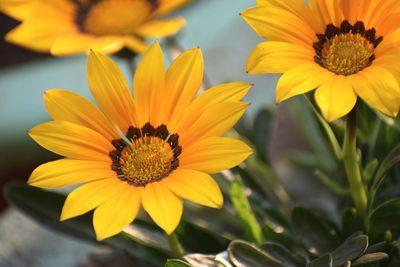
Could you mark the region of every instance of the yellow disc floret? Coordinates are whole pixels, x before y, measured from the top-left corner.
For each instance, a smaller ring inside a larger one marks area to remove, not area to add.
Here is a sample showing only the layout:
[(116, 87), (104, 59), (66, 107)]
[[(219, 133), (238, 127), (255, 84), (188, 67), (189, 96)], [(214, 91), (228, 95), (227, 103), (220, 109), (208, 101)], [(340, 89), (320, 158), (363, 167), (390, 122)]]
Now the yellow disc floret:
[(132, 145), (123, 149), (120, 159), (121, 170), (124, 175), (124, 179), (136, 185), (144, 185), (148, 183), (158, 181), (165, 177), (172, 169), (171, 164), (174, 158), (173, 153), (168, 143), (157, 137), (145, 137), (133, 141)]
[(370, 64), (370, 61), (374, 54), (374, 46), (364, 37), (360, 34), (354, 34), (350, 32), (336, 35), (329, 40), (330, 41), (325, 42), (322, 51), (322, 65), (329, 70), (340, 75), (351, 75), (357, 73)]

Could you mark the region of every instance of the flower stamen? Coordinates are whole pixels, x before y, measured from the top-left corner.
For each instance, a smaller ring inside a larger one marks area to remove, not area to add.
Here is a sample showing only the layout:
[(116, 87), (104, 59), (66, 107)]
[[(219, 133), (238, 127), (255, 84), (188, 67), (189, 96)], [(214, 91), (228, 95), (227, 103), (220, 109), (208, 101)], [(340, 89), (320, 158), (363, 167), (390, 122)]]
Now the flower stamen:
[(141, 129), (130, 127), (127, 133), (127, 138), (132, 141), (130, 146), (125, 143), (122, 139), (113, 140), (112, 143), (116, 150), (110, 152), (109, 154), (113, 162), (111, 167), (117, 174), (118, 178), (134, 186), (144, 186), (149, 183), (160, 181), (167, 176), (177, 168), (179, 164), (178, 156), (181, 154), (182, 150), (178, 143), (179, 137), (177, 134), (170, 135), (165, 125), (154, 128), (150, 123), (146, 123)]
[(344, 21), (339, 28), (331, 24), (327, 25), (325, 34), (319, 34), (317, 35), (319, 42), (314, 43), (314, 48), (316, 52), (315, 60), (318, 64), (332, 72), (341, 75), (348, 76), (356, 73), (371, 65), (375, 57), (374, 53), (375, 49), (383, 39), (382, 37), (376, 38), (376, 33), (375, 29), (365, 30), (364, 22), (358, 22), (352, 25), (347, 21)]

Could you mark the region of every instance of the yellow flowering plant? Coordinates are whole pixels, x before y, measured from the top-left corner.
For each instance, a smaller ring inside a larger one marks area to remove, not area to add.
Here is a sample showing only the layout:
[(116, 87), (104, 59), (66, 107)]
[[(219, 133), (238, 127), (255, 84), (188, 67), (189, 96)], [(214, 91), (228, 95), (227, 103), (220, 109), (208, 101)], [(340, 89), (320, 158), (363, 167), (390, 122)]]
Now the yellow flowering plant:
[[(9, 202), (47, 227), (68, 235), (107, 246), (114, 251), (123, 251), (128, 257), (115, 253), (102, 255), (102, 259), (113, 266), (172, 267), (192, 266), (239, 267), (331, 267), (352, 266), (379, 267), (400, 265), (400, 181), (398, 177), (400, 157), (400, 121), (396, 118), (400, 108), (400, 3), (396, 0), (257, 0), (254, 6), (241, 12), (240, 16), (259, 35), (266, 40), (255, 47), (249, 47), (249, 56), (245, 66), (248, 74), (281, 74), (276, 85), (276, 100), (282, 107), (267, 107), (244, 116), (250, 104), (244, 100), (249, 94), (264, 95), (263, 88), (250, 90), (253, 84), (245, 82), (229, 82), (206, 87), (202, 50), (198, 47), (178, 52), (167, 68), (164, 60), (166, 53), (157, 42), (148, 46), (143, 42), (147, 37), (172, 35), (185, 26), (182, 18), (158, 18), (185, 4), (187, 0), (51, 0), (0, 0), (0, 9), (22, 23), (5, 37), (12, 42), (37, 51), (50, 51), (54, 56), (88, 52), (87, 78), (93, 102), (67, 89), (51, 89), (44, 92), (44, 104), (52, 120), (30, 128), (28, 134), (37, 144), (62, 158), (36, 166), (25, 184), (9, 184), (4, 191)], [(132, 56), (142, 53), (138, 61), (130, 62), (133, 78), (132, 87), (114, 60), (104, 54), (117, 52), (128, 47)], [(50, 21), (59, 20), (57, 28)]]

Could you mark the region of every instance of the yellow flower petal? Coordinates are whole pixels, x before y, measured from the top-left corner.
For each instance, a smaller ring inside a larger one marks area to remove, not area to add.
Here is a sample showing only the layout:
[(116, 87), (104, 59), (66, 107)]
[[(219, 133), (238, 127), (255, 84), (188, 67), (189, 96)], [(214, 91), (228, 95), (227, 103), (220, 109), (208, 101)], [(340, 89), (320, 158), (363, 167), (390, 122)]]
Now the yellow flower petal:
[(180, 158), (180, 167), (187, 169), (192, 169), (209, 173), (216, 173), (236, 166), (242, 162), (253, 153), (251, 148), (243, 142), (235, 138), (223, 137), (208, 137), (195, 142), (184, 149)]
[(88, 51), (91, 46), (94, 42), (96, 37), (88, 34), (83, 34), (78, 32), (76, 33), (60, 37), (56, 39), (51, 47), (50, 51), (52, 55), (60, 56), (83, 52)]
[(96, 209), (94, 213), (93, 220), (94, 227), (98, 241), (99, 241), (117, 234), (123, 230), (127, 226), (135, 219), (140, 209), (141, 203), (141, 193), (143, 189), (126, 184), (123, 189), (98, 207)]
[(397, 31), (400, 27), (400, 18), (399, 20), (400, 12), (398, 11), (395, 13), (390, 13), (392, 14), (388, 15), (385, 13), (383, 13), (384, 17), (381, 22), (376, 27), (378, 34), (385, 36), (385, 38), (389, 37), (392, 34), (398, 33)]
[(116, 178), (111, 178), (90, 182), (79, 187), (70, 193), (66, 199), (61, 213), (60, 220), (63, 221), (83, 214), (97, 207), (115, 195), (121, 194), (121, 192), (127, 185), (126, 183), (121, 181)]
[(325, 25), (320, 25), (317, 19), (312, 13), (310, 7), (306, 4), (304, 0), (284, 0), (286, 1), (278, 0), (260, 0), (258, 5), (267, 5), (279, 8), (291, 13), (299, 18), (303, 21), (307, 23), (315, 32), (323, 32), (325, 29)]
[(0, 0), (0, 11), (8, 15), (9, 16), (14, 18), (18, 20), (22, 20), (30, 15), (31, 8), (33, 3), (33, 1), (29, 0)]
[(157, 42), (155, 42), (144, 55), (137, 68), (134, 78), (134, 94), (139, 122), (139, 127), (142, 127), (145, 123), (150, 122), (155, 126), (159, 126), (156, 124), (160, 112), (159, 107), (166, 97), (164, 90), (165, 86), (165, 79), (164, 60), (161, 48)]
[(159, 182), (147, 184), (142, 194), (142, 200), (143, 206), (146, 211), (154, 221), (158, 225), (168, 234), (171, 234), (179, 224), (182, 214), (183, 209), (183, 205), (181, 200), (167, 188), (163, 181)]
[(294, 43), (302, 45), (311, 45), (316, 39), (315, 32), (309, 24), (308, 24), (297, 15), (287, 10), (270, 5), (263, 5), (251, 8), (244, 11), (240, 14), (245, 21), (252, 27), (254, 31), (262, 37), (272, 41), (281, 41)]
[(265, 5), (269, 3), (268, 0), (256, 0), (256, 4), (259, 5)]
[(296, 95), (302, 94), (312, 90), (316, 88), (322, 84), (336, 75), (333, 73), (321, 67), (315, 63), (310, 63), (308, 64), (304, 64), (289, 70), (282, 75), (278, 82), (276, 93), (276, 100), (278, 103)]
[(223, 204), (223, 197), (218, 185), (211, 176), (205, 173), (193, 170), (183, 169), (178, 169), (173, 172), (170, 176), (165, 179), (165, 185), (173, 192), (180, 197), (202, 205), (214, 208), (221, 208)]
[(178, 18), (166, 20), (153, 20), (146, 23), (140, 26), (139, 27), (136, 31), (137, 34), (144, 37), (166, 37), (175, 34), (184, 27), (186, 23), (184, 18)]
[[(75, 7), (73, 3), (63, 0), (43, 1), (35, 1), (30, 8), (30, 15), (23, 22), (23, 23), (11, 31), (6, 36), (6, 40), (10, 42), (38, 52), (48, 52), (56, 39), (64, 35), (69, 34), (76, 33), (78, 30), (74, 22), (75, 16)], [(57, 22), (57, 27), (55, 27), (55, 22)]]
[(322, 112), (325, 118), (329, 121), (333, 121), (342, 117), (350, 112), (354, 107), (357, 101), (357, 97), (348, 78), (344, 76), (336, 76), (323, 84), (316, 90), (315, 97), (316, 101)]
[(363, 21), (361, 20), (363, 19), (359, 16), (364, 16), (365, 12), (361, 9), (363, 9), (363, 4), (368, 2), (370, 1), (358, 0), (354, 0), (350, 1), (346, 0), (338, 0), (338, 4), (341, 10), (342, 10), (343, 16), (345, 18), (352, 24), (356, 23), (359, 20)]
[(114, 122), (115, 122), (122, 132), (125, 134), (129, 126), (136, 125), (137, 120), (136, 117), (135, 108), (130, 90), (125, 78), (116, 64), (109, 58), (101, 54), (94, 51), (91, 51), (88, 62), (88, 79), (90, 88), (93, 96), (104, 113)]
[(382, 32), (381, 25), (389, 19), (390, 23), (392, 23), (398, 27), (400, 22), (398, 19), (397, 20), (391, 15), (395, 15), (396, 10), (398, 13), (398, 1), (390, 0), (386, 1), (363, 1), (368, 2), (364, 10), (365, 10), (360, 16), (362, 20), (365, 24), (367, 28), (375, 28), (380, 36), (382, 34), (386, 34), (389, 32)]
[(116, 176), (115, 172), (111, 168), (111, 162), (102, 162), (82, 160), (64, 159), (49, 162), (41, 165), (33, 171), (28, 181), (29, 185), (45, 188), (60, 188), (102, 179), (114, 177)]
[[(59, 32), (55, 33), (48, 31), (40, 32), (40, 28), (37, 27), (37, 25), (27, 22), (23, 22), (23, 23), (11, 31), (7, 33), (6, 38), (5, 36), (6, 41), (23, 47), (37, 52), (48, 52), (55, 41), (59, 36)], [(68, 34), (72, 31), (67, 31)]]
[(108, 140), (119, 139), (118, 134), (113, 129), (113, 127), (104, 115), (99, 111), (95, 105), (80, 95), (64, 90), (53, 89), (45, 91), (44, 99), (47, 110), (54, 120), (62, 120), (81, 125), (94, 130), (102, 135)]
[(168, 101), (166, 101), (162, 109), (160, 121), (167, 124), (172, 131), (174, 131), (176, 125), (183, 114), (185, 109), (189, 105), (200, 88), (203, 80), (203, 71), (204, 65), (201, 51), (197, 47), (186, 51), (176, 58), (169, 68), (166, 75), (166, 91), (168, 95)]
[(55, 41), (50, 50), (51, 54), (58, 56), (63, 56), (83, 52), (89, 51), (91, 49), (106, 54), (115, 52), (123, 48), (124, 44), (124, 39), (121, 37), (114, 37), (110, 36), (98, 37), (93, 35), (78, 33), (71, 35), (67, 35), (59, 38)]
[(393, 117), (397, 116), (400, 106), (400, 91), (398, 82), (388, 70), (378, 66), (370, 66), (357, 74), (349, 77), (355, 91), (365, 102), (374, 108), (388, 115)]
[(201, 138), (213, 136), (221, 136), (227, 131), (233, 127), (242, 116), (248, 107), (248, 103), (238, 102), (225, 102), (212, 105), (206, 110), (203, 113), (198, 119), (194, 119), (191, 127), (190, 128), (180, 132), (180, 140), (184, 148), (190, 143)]
[(112, 145), (110, 141), (98, 133), (88, 128), (66, 121), (51, 121), (36, 126), (29, 131), (29, 135), (40, 145), (49, 150), (60, 155), (73, 159), (92, 160), (96, 160), (108, 162), (110, 158), (109, 158), (108, 153), (115, 149)]
[[(400, 54), (399, 43), (400, 45), (400, 31), (396, 31), (396, 32), (389, 35), (385, 37), (378, 47), (375, 50), (376, 60), (380, 60), (381, 57), (386, 56)], [(400, 15), (399, 17), (396, 18), (400, 18)]]
[(246, 69), (248, 73), (252, 74), (275, 73), (281, 73), (286, 71), (299, 65), (314, 62), (313, 58), (315, 54), (314, 50), (305, 46), (283, 42), (274, 42), (265, 42), (260, 44), (253, 50), (248, 59)]
[(207, 90), (194, 100), (185, 111), (185, 113), (177, 126), (178, 132), (183, 131), (189, 128), (193, 123), (193, 118), (198, 118), (206, 110), (212, 105), (214, 104), (226, 102), (233, 102), (240, 101), (248, 92), (253, 85), (249, 83), (239, 82), (232, 82), (218, 85)]
[(158, 3), (159, 5), (157, 10), (156, 13), (157, 16), (165, 15), (166, 14), (174, 11), (175, 10), (191, 1), (192, 0), (159, 0)]
[(109, 54), (117, 52), (123, 48), (125, 44), (125, 38), (120, 36), (104, 36), (99, 38), (96, 38), (95, 40), (92, 44), (90, 48), (94, 50), (105, 54)]
[(138, 53), (142, 53), (146, 51), (148, 49), (148, 45), (141, 40), (137, 37), (130, 35), (132, 36), (126, 36), (124, 40), (125, 44), (125, 46), (134, 52)]
[(335, 13), (340, 11), (339, 7), (338, 2), (337, 0), (310, 0), (309, 3), (310, 8), (322, 25), (327, 25), (331, 23), (331, 24), (338, 25), (343, 21), (343, 17), (341, 13), (337, 14)]

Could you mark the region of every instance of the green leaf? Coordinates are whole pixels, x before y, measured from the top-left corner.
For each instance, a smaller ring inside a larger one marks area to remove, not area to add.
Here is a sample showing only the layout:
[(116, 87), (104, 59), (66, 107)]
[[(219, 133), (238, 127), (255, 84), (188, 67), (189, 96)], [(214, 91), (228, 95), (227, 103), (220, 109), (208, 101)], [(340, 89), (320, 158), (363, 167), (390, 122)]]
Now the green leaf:
[(185, 257), (183, 258), (193, 266), (198, 267), (225, 267), (225, 265), (224, 265), (218, 261), (214, 255), (193, 254), (191, 254), (184, 256)]
[(329, 253), (327, 253), (316, 259), (311, 262), (308, 267), (333, 267), (333, 262), (332, 255)]
[(268, 254), (254, 245), (243, 241), (232, 241), (228, 248), (228, 257), (232, 264), (237, 267), (285, 267), (279, 260)]
[(229, 191), (230, 197), (235, 208), (237, 214), (245, 230), (246, 237), (250, 240), (258, 243), (262, 243), (264, 238), (262, 234), (261, 228), (251, 208), (248, 200), (245, 194), (243, 185), (237, 177), (233, 182)]
[(391, 243), (384, 241), (369, 246), (367, 249), (365, 253), (367, 254), (379, 252), (386, 251)]
[(176, 231), (180, 241), (186, 249), (197, 252), (207, 254), (212, 254), (217, 253), (225, 249), (229, 244), (230, 240), (218, 234), (200, 226), (186, 221), (182, 220), (179, 226)]
[(292, 224), (294, 232), (296, 233), (299, 239), (304, 245), (310, 253), (317, 255), (321, 255), (334, 249), (338, 244), (336, 230), (328, 226), (328, 224), (324, 223), (322, 219), (315, 215), (314, 213), (307, 209), (302, 207), (297, 207), (293, 209), (292, 218)]
[(377, 170), (371, 186), (370, 189), (370, 194), (372, 200), (374, 198), (377, 191), (385, 176), (390, 170), (391, 169), (400, 162), (400, 145), (398, 145), (390, 152), (382, 162)]
[(302, 258), (298, 257), (295, 255), (285, 247), (279, 244), (271, 242), (267, 242), (260, 246), (263, 251), (272, 256), (275, 258), (286, 267), (302, 267), (306, 265), (306, 261)]
[(363, 176), (362, 174), (363, 180), (364, 180), (366, 184), (370, 184), (369, 183), (372, 179), (373, 178), (379, 164), (378, 160), (376, 159), (372, 159), (366, 166), (363, 171)]
[(348, 188), (341, 185), (337, 182), (336, 181), (336, 180), (329, 177), (323, 172), (319, 170), (316, 170), (315, 173), (316, 177), (328, 188), (333, 192), (339, 195), (345, 195), (343, 196), (350, 195), (350, 191)]
[(335, 267), (343, 266), (348, 262), (353, 260), (360, 256), (366, 249), (368, 246), (368, 236), (361, 234), (355, 234), (350, 236), (347, 240), (332, 252), (328, 254), (323, 255), (322, 257), (318, 258), (312, 262), (310, 266), (316, 267), (317, 266), (323, 266), (329, 262), (330, 266)]
[(344, 238), (349, 236), (356, 232), (361, 231), (363, 230), (363, 226), (362, 222), (356, 212), (355, 208), (348, 208), (343, 212), (342, 219), (342, 227), (341, 236)]
[(166, 265), (165, 263), (165, 267), (193, 267), (193, 265), (191, 265), (188, 263), (184, 261), (175, 259), (170, 259), (172, 260), (167, 260)]
[(373, 210), (370, 216), (370, 220), (372, 225), (383, 230), (400, 230), (400, 223), (399, 225), (400, 217), (400, 198), (396, 198), (398, 199), (393, 199), (385, 202)]
[(350, 237), (341, 245), (331, 253), (332, 255), (333, 263), (333, 267), (338, 267), (346, 263), (347, 261), (351, 261), (355, 259), (364, 253), (368, 246), (368, 236), (361, 234), (357, 235), (354, 235)]
[(378, 253), (374, 253), (366, 254), (362, 256), (352, 263), (353, 266), (357, 266), (370, 263), (374, 263), (380, 261), (382, 261), (389, 258), (389, 257), (386, 253), (380, 252), (376, 252)]
[[(4, 194), (8, 202), (47, 228), (84, 240), (97, 243), (95, 234), (92, 227), (92, 214), (88, 213), (78, 217), (62, 222), (58, 221), (66, 196), (62, 194), (52, 191), (47, 191), (24, 184), (9, 184), (5, 186)], [(144, 221), (137, 219), (134, 224), (130, 228), (129, 235), (124, 232), (107, 239), (102, 242), (115, 248), (124, 249), (130, 252), (136, 251), (144, 246), (155, 249), (165, 255), (169, 253), (169, 247), (166, 239), (159, 229)]]

